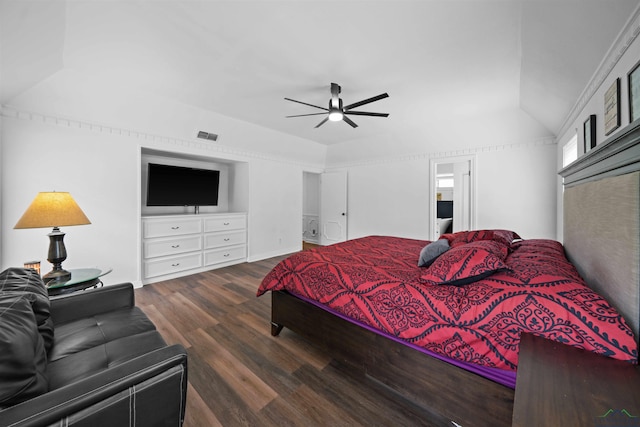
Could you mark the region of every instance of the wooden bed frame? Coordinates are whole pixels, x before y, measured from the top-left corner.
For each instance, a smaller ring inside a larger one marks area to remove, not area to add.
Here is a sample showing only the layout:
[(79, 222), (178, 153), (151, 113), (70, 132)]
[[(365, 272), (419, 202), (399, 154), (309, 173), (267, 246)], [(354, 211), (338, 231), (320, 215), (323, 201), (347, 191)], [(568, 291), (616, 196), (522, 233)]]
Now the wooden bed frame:
[[(633, 123), (560, 172), (565, 182), (564, 209), (564, 244), (568, 256), (591, 287), (604, 296), (616, 307), (638, 337), (640, 326), (640, 281), (639, 276), (640, 252), (640, 120)], [(303, 336), (331, 354), (338, 360), (360, 371), (368, 378), (379, 383), (434, 414), (434, 420), (451, 427), (451, 421), (463, 426), (510, 426), (512, 421), (514, 390), (435, 358), (337, 317), (318, 307), (297, 298), (286, 292), (272, 292), (272, 335), (278, 335), (284, 326)]]
[(284, 326), (304, 337), (332, 355), (335, 359), (356, 369), (368, 378), (381, 384), (433, 414), (433, 421), (441, 420), (443, 424), (451, 427), (450, 419), (463, 426), (511, 426), (514, 390), (427, 355), (407, 346), (349, 322), (284, 291), (272, 292), (272, 335), (277, 335)]

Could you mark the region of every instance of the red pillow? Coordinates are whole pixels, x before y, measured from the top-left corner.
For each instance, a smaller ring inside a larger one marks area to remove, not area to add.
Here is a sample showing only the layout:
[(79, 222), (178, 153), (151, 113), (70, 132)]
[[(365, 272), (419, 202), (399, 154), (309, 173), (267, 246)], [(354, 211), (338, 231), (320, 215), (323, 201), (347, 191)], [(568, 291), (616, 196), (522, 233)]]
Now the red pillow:
[(491, 240), (481, 240), (465, 244), (460, 244), (441, 255), (426, 270), (421, 276), (422, 280), (430, 284), (463, 286), (472, 283), (489, 276), (499, 271), (509, 270), (504, 262), (508, 253), (508, 248), (502, 244)]
[(495, 229), (493, 230), (482, 230), (464, 231), (446, 234), (441, 235), (440, 239), (447, 239), (451, 248), (473, 242), (480, 241), (495, 241), (510, 246), (514, 239), (520, 239), (520, 237), (517, 233), (507, 230)]

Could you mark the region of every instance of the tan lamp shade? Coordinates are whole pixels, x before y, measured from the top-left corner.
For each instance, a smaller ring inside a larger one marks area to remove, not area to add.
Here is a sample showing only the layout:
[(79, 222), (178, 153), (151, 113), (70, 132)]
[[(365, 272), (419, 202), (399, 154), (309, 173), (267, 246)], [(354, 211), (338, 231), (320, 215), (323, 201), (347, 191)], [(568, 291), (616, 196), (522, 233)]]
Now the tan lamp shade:
[(89, 220), (79, 206), (68, 192), (40, 192), (14, 227), (14, 229), (56, 227), (91, 224)]

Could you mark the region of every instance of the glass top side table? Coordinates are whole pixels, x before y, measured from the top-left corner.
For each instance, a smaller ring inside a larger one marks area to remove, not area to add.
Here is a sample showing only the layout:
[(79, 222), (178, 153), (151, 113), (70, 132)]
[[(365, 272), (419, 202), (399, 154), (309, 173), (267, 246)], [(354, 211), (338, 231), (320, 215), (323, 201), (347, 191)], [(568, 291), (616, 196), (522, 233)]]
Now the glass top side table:
[(102, 286), (101, 277), (111, 272), (111, 268), (104, 269), (96, 268), (83, 268), (79, 269), (71, 269), (67, 270), (71, 273), (71, 278), (67, 281), (51, 283), (53, 282), (46, 283), (47, 288), (50, 296), (64, 294), (86, 289), (89, 288)]

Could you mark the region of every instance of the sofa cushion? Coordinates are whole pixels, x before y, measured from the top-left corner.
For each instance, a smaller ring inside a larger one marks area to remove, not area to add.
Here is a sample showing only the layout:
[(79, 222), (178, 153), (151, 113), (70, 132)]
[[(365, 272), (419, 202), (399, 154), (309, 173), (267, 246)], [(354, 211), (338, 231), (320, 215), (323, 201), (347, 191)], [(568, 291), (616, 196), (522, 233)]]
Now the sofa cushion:
[(47, 359), (43, 338), (38, 331), (35, 314), (32, 307), (33, 299), (29, 294), (9, 293), (0, 293), (0, 408), (11, 406), (39, 395), (48, 391), (48, 382), (45, 375)]
[(47, 372), (50, 389), (54, 390), (103, 371), (108, 368), (118, 365), (148, 353), (153, 350), (162, 348), (167, 345), (157, 330), (152, 330), (133, 335), (121, 337), (63, 357), (49, 363)]
[(102, 345), (121, 338), (155, 330), (155, 326), (138, 306), (100, 314), (70, 322), (56, 325), (54, 346), (48, 357), (50, 363), (73, 354)]
[(17, 268), (10, 268), (0, 273), (0, 294), (15, 294), (19, 295), (26, 294), (29, 300), (37, 322), (38, 330), (43, 338), (46, 351), (49, 352), (52, 346), (53, 342), (54, 329), (52, 320), (50, 316), (50, 303), (47, 290), (42, 280), (35, 270), (31, 269)]
[(140, 308), (134, 306), (104, 313), (56, 325), (54, 345), (49, 355), (49, 363), (47, 372), (50, 388), (55, 389), (102, 371), (107, 368), (127, 361), (155, 349), (164, 347), (166, 344), (151, 321)]

